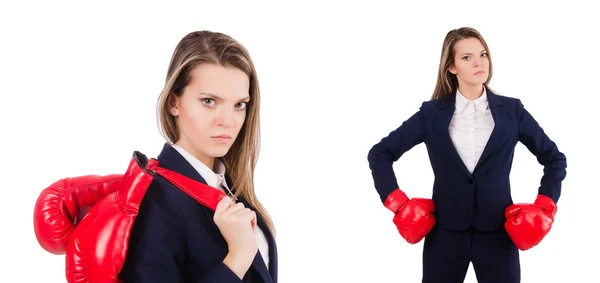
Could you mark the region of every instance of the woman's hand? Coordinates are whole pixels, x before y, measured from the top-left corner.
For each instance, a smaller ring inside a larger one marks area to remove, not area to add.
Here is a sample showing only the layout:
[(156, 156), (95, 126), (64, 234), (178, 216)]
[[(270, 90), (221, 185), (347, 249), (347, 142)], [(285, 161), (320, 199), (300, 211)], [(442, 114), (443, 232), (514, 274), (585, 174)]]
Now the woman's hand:
[(256, 213), (248, 208), (244, 207), (243, 203), (235, 203), (230, 197), (224, 197), (217, 205), (214, 216), (214, 221), (228, 244), (229, 252), (223, 262), (226, 265), (241, 279), (249, 268), (258, 250), (254, 229), (256, 225)]

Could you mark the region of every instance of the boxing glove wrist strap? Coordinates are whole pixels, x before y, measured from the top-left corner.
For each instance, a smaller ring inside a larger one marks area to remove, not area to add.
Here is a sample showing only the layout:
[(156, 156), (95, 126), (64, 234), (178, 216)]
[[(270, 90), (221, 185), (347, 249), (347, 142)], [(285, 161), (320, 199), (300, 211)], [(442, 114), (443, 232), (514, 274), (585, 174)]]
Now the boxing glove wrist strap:
[(553, 217), (555, 216), (557, 209), (557, 207), (553, 200), (549, 197), (541, 194), (536, 197), (534, 204), (540, 207), (545, 211), (551, 215)]
[(401, 190), (397, 189), (390, 193), (384, 202), (384, 206), (392, 212), (395, 213), (397, 212), (399, 208), (403, 206), (409, 199), (405, 193)]

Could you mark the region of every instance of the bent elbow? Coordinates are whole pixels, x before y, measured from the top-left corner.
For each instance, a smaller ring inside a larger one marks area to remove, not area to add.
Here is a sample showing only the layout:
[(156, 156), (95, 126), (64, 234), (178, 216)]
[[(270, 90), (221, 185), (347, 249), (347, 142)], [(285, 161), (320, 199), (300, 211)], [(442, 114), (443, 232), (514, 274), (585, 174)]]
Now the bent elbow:
[(391, 163), (393, 159), (393, 157), (389, 151), (384, 146), (379, 143), (375, 145), (369, 150), (367, 157), (367, 159), (370, 165), (384, 163)]

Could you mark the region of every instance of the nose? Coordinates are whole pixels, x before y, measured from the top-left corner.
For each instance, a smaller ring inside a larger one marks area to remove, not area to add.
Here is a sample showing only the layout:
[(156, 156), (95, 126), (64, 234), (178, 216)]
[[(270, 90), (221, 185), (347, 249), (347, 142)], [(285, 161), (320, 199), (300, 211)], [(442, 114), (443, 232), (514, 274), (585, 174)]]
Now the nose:
[(217, 116), (218, 114), (216, 121), (218, 125), (222, 127), (229, 128), (234, 126), (234, 112), (235, 111), (224, 108), (223, 108), (218, 112)]

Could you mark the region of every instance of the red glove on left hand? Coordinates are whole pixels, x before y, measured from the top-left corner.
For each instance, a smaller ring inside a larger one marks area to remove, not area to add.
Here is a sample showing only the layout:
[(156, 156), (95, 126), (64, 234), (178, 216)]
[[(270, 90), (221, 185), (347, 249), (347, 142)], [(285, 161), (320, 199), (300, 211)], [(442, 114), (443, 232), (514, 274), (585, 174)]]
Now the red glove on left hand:
[(521, 250), (525, 251), (539, 244), (544, 237), (548, 234), (552, 226), (557, 209), (556, 205), (552, 199), (543, 195), (538, 195), (533, 204), (514, 204), (509, 206), (505, 211), (505, 215), (507, 219), (504, 225), (509, 235), (517, 247)]

